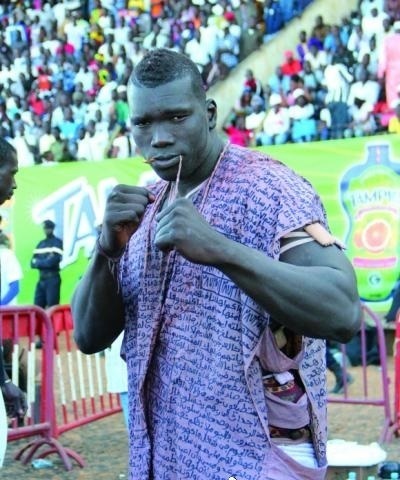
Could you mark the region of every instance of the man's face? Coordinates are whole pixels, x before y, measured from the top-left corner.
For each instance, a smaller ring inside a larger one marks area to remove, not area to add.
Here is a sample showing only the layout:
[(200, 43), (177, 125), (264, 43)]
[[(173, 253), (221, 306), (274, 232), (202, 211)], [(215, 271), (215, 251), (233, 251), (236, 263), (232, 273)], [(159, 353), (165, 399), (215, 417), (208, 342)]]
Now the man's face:
[(130, 86), (129, 101), (132, 118), (132, 134), (135, 142), (144, 158), (148, 160), (153, 159), (152, 166), (156, 173), (163, 179), (169, 181), (176, 179), (180, 159), (182, 155), (182, 178), (189, 177), (206, 159), (211, 146), (211, 139), (209, 133), (211, 129), (210, 121), (215, 113), (214, 104), (198, 98), (193, 91), (190, 77), (187, 76), (153, 88)]
[(17, 185), (15, 181), (15, 175), (18, 171), (18, 166), (17, 157), (14, 152), (11, 157), (0, 166), (0, 204), (3, 204), (4, 202), (12, 197), (14, 189), (16, 189)]

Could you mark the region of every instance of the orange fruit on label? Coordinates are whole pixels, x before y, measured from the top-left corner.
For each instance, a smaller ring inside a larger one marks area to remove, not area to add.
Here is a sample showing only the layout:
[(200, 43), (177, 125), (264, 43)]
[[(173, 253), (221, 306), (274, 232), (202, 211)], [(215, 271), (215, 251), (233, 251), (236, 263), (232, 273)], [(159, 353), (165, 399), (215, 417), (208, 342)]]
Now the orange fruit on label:
[(390, 240), (392, 227), (387, 221), (380, 219), (376, 219), (369, 222), (364, 228), (362, 232), (361, 239), (364, 248), (372, 252), (376, 253), (381, 251), (385, 249), (388, 245)]

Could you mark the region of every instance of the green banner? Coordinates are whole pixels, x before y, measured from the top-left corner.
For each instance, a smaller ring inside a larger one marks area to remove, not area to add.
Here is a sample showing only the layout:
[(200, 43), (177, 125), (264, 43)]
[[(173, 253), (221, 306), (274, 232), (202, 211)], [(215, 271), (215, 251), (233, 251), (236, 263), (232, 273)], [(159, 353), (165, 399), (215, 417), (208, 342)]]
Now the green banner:
[[(265, 147), (264, 151), (285, 163), (310, 181), (319, 193), (326, 207), (331, 231), (347, 245), (346, 253), (356, 268), (359, 292), (363, 299), (370, 302), (375, 309), (386, 310), (390, 297), (390, 293), (399, 275), (400, 177), (400, 141), (398, 136), (383, 135), (378, 137)], [(18, 187), (14, 199), (0, 208), (3, 219), (3, 229), (11, 235), (17, 256), (22, 266), (24, 275), (19, 296), (19, 304), (32, 304), (38, 271), (30, 269), (30, 259), (37, 242), (43, 238), (41, 222), (48, 218), (56, 223), (56, 235), (63, 239), (64, 246), (61, 303), (69, 303), (73, 289), (85, 268), (93, 248), (96, 235), (96, 226), (101, 222), (106, 197), (116, 183), (137, 184), (141, 175), (150, 169), (140, 158), (119, 160), (115, 159), (98, 162), (75, 162), (50, 166), (38, 166), (21, 168), (17, 176)], [(368, 144), (381, 145), (375, 152), (378, 158), (368, 164)], [(379, 157), (384, 150), (386, 157), (385, 163)]]
[(21, 290), (17, 300), (19, 304), (33, 304), (35, 284), (38, 278), (38, 271), (30, 268), (32, 253), (36, 245), (44, 236), (41, 223), (46, 219), (52, 219), (56, 224), (55, 235), (62, 238), (64, 250), (61, 274), (62, 278), (61, 303), (69, 303), (73, 289), (85, 268), (92, 251), (96, 237), (96, 226), (101, 223), (106, 197), (117, 183), (136, 184), (141, 174), (150, 168), (140, 159), (119, 160), (113, 159), (100, 162), (76, 162), (47, 166), (40, 165), (32, 167), (21, 168), (16, 177), (18, 187), (12, 200), (0, 208), (0, 212), (3, 218), (3, 229), (11, 236), (15, 251), (22, 267), (24, 276), (21, 282)]

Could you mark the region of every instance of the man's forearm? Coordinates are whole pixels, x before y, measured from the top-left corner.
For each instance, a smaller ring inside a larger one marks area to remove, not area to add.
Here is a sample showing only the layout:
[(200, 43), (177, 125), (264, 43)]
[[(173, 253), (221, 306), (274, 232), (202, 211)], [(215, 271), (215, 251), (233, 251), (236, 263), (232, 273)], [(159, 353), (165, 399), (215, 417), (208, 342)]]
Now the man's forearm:
[(118, 288), (117, 273), (111, 271), (108, 260), (104, 257), (95, 252), (87, 271), (77, 286), (72, 297), (71, 306), (74, 323), (74, 337), (80, 349), (85, 353), (94, 353), (108, 347), (124, 328), (124, 314), (122, 298)]

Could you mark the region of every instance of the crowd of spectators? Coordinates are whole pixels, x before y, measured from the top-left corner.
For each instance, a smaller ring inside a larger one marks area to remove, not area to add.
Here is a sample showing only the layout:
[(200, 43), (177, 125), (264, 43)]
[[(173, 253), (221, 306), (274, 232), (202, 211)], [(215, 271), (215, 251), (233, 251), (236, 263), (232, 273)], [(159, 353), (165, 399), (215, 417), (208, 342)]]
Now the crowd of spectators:
[(310, 31), (299, 31), (298, 43), (287, 50), (271, 76), (265, 79), (255, 79), (251, 69), (246, 72), (241, 93), (224, 125), (224, 130), (232, 142), (248, 146), (276, 144), (365, 136), (385, 132), (400, 133), (400, 22), (396, 16), (400, 11), (387, 8), (389, 3), (382, 0), (361, 0), (356, 11), (343, 18), (339, 25), (327, 24), (323, 16), (319, 15)]
[(74, 160), (100, 160), (106, 157), (126, 157), (137, 152), (129, 134), (130, 129), (126, 91), (129, 77), (133, 67), (142, 57), (146, 50), (156, 47), (166, 47), (187, 53), (198, 66), (207, 88), (226, 77), (229, 71), (300, 12), (312, 0), (274, 0), (270, 1), (208, 0), (167, 0), (163, 1), (117, 0), (62, 1), (48, 0), (7, 0), (0, 4), (0, 123), (1, 135), (12, 142), (17, 149), (20, 165), (49, 164)]
[[(125, 158), (137, 152), (131, 138), (127, 98), (127, 83), (133, 67), (149, 48), (165, 47), (184, 52), (194, 60), (202, 74), (206, 88), (223, 79), (248, 55), (273, 36), (313, 0), (275, 0), (253, 1), (225, 0), (168, 0), (164, 1), (118, 0), (61, 1), (49, 0), (9, 0), (0, 4), (0, 133), (17, 148), (21, 166), (79, 160), (100, 160), (106, 157)], [(256, 79), (251, 71), (246, 72), (242, 92), (223, 128), (232, 142), (247, 145), (261, 145), (366, 135), (383, 130), (399, 132), (400, 72), (394, 67), (398, 62), (397, 46), (400, 39), (400, 22), (384, 0), (361, 0), (357, 11), (344, 18), (340, 25), (330, 25), (319, 15), (311, 32), (301, 31), (297, 45), (288, 50), (269, 79)]]

